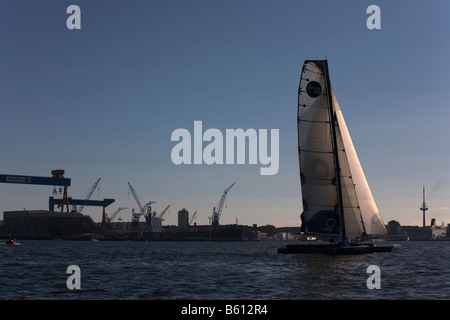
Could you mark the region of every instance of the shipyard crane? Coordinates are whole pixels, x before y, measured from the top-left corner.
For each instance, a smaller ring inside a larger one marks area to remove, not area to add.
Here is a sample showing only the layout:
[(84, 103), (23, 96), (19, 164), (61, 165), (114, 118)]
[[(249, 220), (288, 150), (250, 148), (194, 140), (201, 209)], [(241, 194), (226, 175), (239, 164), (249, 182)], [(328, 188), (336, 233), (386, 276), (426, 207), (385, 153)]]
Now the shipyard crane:
[[(100, 177), (94, 184), (91, 188), (87, 194), (84, 198), (85, 201), (87, 202), (90, 198), (97, 187), (101, 179)], [(73, 205), (75, 211), (79, 213), (83, 210), (86, 204), (87, 203), (82, 203), (79, 209), (77, 211), (76, 206), (77, 205)]]
[(193, 215), (190, 221), (189, 220), (189, 225), (192, 225), (192, 223), (196, 215), (197, 211), (198, 210), (196, 210)]
[(120, 212), (122, 210), (129, 209), (124, 207), (119, 207), (111, 216), (111, 217), (106, 216), (106, 219), (107, 223), (111, 223), (112, 221)]
[(155, 203), (157, 202), (151, 201), (148, 202), (144, 205), (142, 205), (142, 203), (138, 195), (135, 190), (129, 182), (127, 182), (132, 193), (141, 211), (142, 212), (138, 213), (133, 212), (133, 221), (139, 221), (140, 216), (143, 215), (150, 216), (151, 218), (151, 204)]
[(142, 213), (136, 213), (133, 207), (132, 212), (132, 224), (137, 224), (139, 221), (141, 214)]
[(135, 221), (139, 221), (140, 216), (144, 213), (144, 207), (141, 202), (136, 192), (130, 183), (131, 182), (127, 182), (132, 193), (141, 212), (137, 213), (136, 213), (133, 208), (132, 216), (133, 214), (133, 220)]
[(219, 221), (220, 217), (223, 207), (228, 191), (234, 186), (236, 182), (235, 182), (232, 184), (224, 191), (216, 210), (216, 207), (213, 208), (212, 222), (212, 226), (219, 226)]
[(151, 207), (152, 204), (157, 203), (154, 201), (151, 201), (147, 202), (144, 206), (142, 211), (141, 209), (141, 214), (142, 214), (147, 217), (151, 217), (152, 216), (151, 213), (152, 208)]
[(32, 176), (0, 174), (0, 183), (26, 184), (43, 185), (47, 185), (60, 186), (60, 193), (62, 193), (61, 187), (64, 187), (64, 191), (62, 200), (61, 205), (61, 212), (65, 211), (63, 210), (65, 205), (69, 213), (68, 188), (71, 184), (71, 178), (64, 178), (65, 171), (60, 169), (56, 169), (51, 171), (52, 177)]
[(159, 219), (163, 219), (162, 218), (170, 206), (169, 204), (161, 213), (158, 217)]

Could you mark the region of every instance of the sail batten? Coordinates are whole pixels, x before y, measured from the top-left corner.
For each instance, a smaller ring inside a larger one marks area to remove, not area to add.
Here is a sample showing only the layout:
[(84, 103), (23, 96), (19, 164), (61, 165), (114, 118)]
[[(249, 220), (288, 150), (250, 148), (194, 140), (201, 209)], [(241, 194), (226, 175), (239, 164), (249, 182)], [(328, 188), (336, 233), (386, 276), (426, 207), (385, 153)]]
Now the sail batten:
[(386, 234), (386, 230), (371, 193), (357, 156), (341, 111), (329, 79), (327, 62), (319, 60), (306, 60), (303, 66), (299, 85), (297, 118), (298, 132), (298, 148), (303, 206), (302, 221), (302, 228), (306, 233), (335, 235), (344, 234), (350, 237), (363, 237), (367, 234)]
[(299, 122), (305, 122), (316, 123), (320, 123), (324, 124), (324, 123), (328, 124), (331, 122), (327, 121), (321, 121), (309, 120), (305, 120), (299, 119)]
[(301, 149), (300, 147), (300, 151), (303, 152), (315, 153), (322, 154), (330, 154), (333, 152), (331, 151), (317, 151), (313, 150)]

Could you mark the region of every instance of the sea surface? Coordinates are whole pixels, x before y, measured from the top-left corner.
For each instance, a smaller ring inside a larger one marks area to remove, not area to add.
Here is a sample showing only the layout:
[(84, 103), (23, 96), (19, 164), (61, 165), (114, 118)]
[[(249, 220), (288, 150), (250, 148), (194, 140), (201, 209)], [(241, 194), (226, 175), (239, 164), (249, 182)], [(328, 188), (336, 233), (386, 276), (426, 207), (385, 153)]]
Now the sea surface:
[[(30, 241), (23, 240), (19, 246), (0, 244), (0, 299), (55, 300), (127, 299), (140, 300), (172, 300), (177, 299), (224, 300), (228, 299), (263, 300), (344, 299), (450, 299), (450, 241), (418, 242), (397, 242), (403, 247), (395, 252), (355, 256), (297, 255), (277, 255), (277, 249), (287, 244), (282, 242), (204, 242), (58, 241)], [(67, 273), (67, 268), (72, 265), (79, 266), (79, 281), (81, 289), (68, 289), (67, 280), (73, 273)], [(372, 274), (367, 268), (373, 264), (379, 267), (380, 289), (369, 289), (366, 282)]]

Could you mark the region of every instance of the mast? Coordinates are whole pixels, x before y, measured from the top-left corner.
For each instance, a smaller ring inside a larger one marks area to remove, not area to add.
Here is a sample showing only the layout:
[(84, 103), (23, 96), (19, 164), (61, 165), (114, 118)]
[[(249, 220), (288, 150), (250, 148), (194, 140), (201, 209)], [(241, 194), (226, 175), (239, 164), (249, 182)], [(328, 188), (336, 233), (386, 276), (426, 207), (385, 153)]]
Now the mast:
[(336, 127), (337, 121), (335, 110), (333, 105), (328, 68), (327, 60), (324, 60), (323, 62), (325, 77), (326, 87), (328, 98), (329, 113), (330, 117), (333, 151), (335, 175), (336, 186), (338, 198), (338, 203), (341, 225), (341, 233), (343, 238), (346, 238), (343, 200), (341, 182), (341, 170), (339, 162), (339, 158), (338, 154), (337, 143)]

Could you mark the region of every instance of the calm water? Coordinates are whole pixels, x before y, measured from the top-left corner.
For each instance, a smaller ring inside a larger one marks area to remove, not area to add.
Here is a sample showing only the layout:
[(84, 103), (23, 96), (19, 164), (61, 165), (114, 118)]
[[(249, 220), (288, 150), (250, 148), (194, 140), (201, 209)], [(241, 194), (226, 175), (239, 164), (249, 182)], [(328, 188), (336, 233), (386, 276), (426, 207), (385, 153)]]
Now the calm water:
[[(247, 242), (97, 242), (67, 241), (24, 241), (21, 246), (0, 245), (0, 298), (5, 299), (209, 299), (291, 300), (296, 299), (450, 299), (450, 242), (400, 242), (403, 250), (393, 253), (382, 253), (358, 256), (292, 255), (277, 255), (277, 249), (285, 243), (267, 242), (263, 243)], [(69, 290), (65, 282), (69, 276), (66, 272), (68, 265), (78, 265), (81, 270), (81, 290)], [(368, 289), (366, 283), (368, 277), (367, 270), (368, 265), (379, 265), (381, 272), (381, 289)]]

